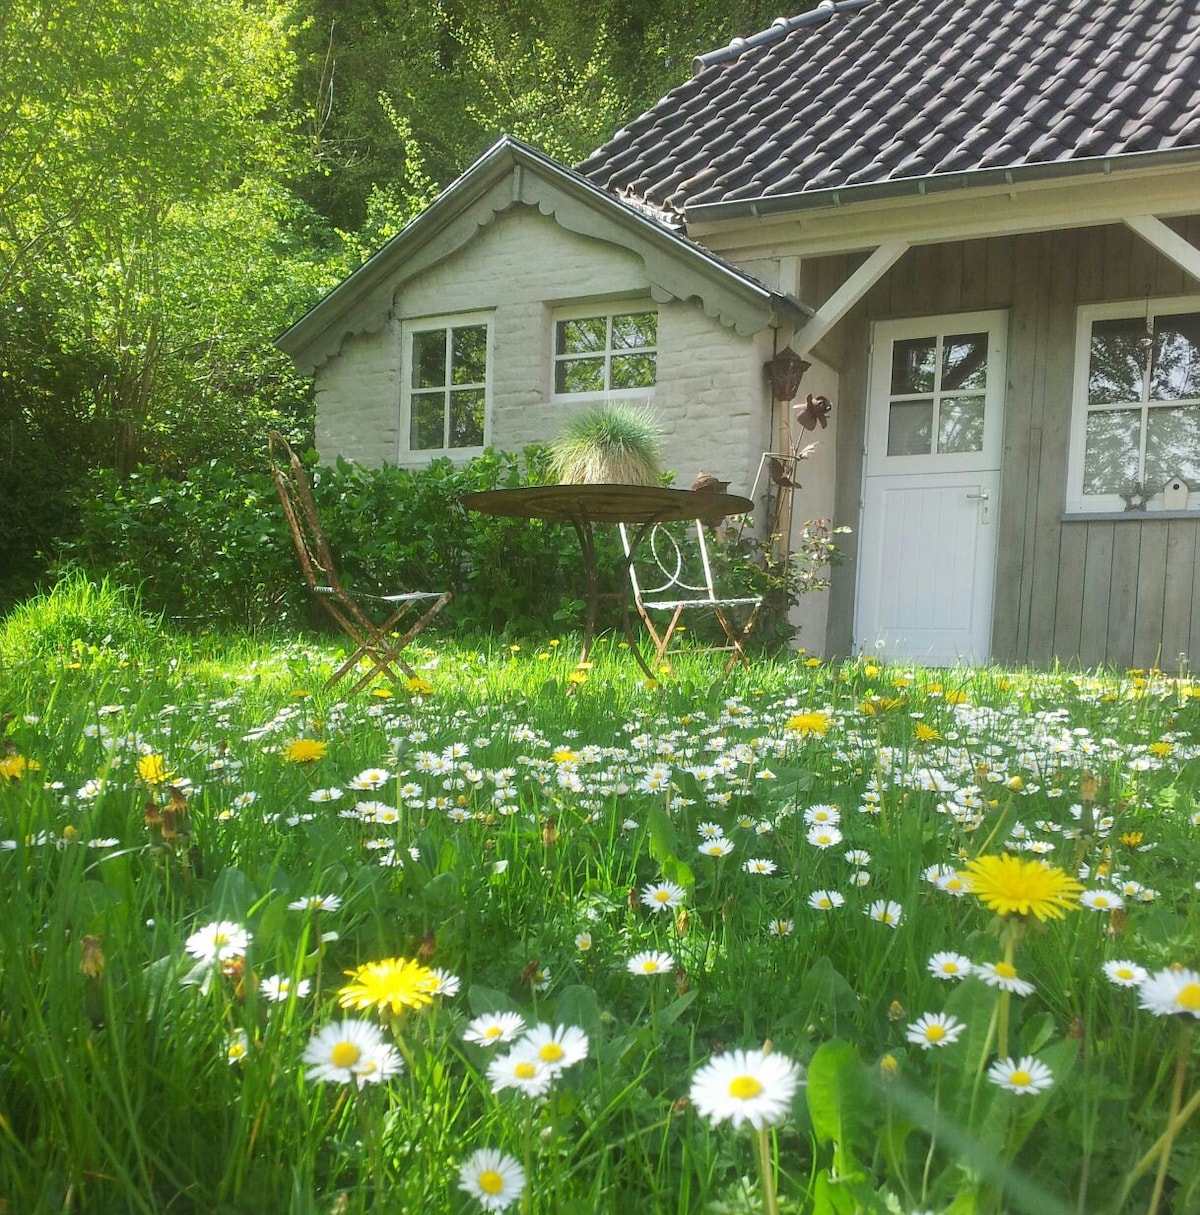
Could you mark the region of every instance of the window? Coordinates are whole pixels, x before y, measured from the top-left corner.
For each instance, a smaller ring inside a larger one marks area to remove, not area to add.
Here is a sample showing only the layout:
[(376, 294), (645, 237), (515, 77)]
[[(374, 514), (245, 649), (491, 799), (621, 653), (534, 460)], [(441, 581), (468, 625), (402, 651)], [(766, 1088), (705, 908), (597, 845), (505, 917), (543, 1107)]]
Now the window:
[(1077, 353), (1076, 398), (1073, 418), (1068, 510), (1124, 510), (1134, 501), (1145, 500), (1151, 509), (1162, 506), (1164, 486), (1176, 477), (1190, 486), (1188, 507), (1200, 507), (1200, 300), (1159, 302), (1134, 310), (1128, 305), (1104, 305), (1081, 309)]
[(887, 439), (887, 456), (976, 453), (983, 450), (989, 343), (988, 332), (936, 335), (894, 341), (892, 348)]
[(488, 321), (471, 319), (451, 324), (428, 325), (425, 321), (409, 329), (407, 375), (405, 379), (408, 420), (407, 431), (408, 451), (415, 453), (451, 453), (484, 448), (488, 397), (489, 329)]
[(554, 368), (554, 396), (600, 395), (614, 397), (643, 395), (655, 386), (657, 370), (657, 313), (652, 310), (627, 308), (602, 314), (560, 316), (555, 323)]

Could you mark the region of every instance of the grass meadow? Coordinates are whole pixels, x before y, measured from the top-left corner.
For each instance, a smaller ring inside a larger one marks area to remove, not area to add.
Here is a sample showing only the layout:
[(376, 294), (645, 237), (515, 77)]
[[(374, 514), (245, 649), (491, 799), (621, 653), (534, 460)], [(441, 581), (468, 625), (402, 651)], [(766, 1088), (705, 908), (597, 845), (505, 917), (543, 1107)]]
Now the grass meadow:
[(812, 1213), (1079, 1215), (1200, 1210), (1200, 1073), (1192, 1033), (1200, 1013), (1200, 686), (1170, 674), (924, 670), (874, 661), (761, 660), (723, 680), (719, 656), (685, 655), (651, 688), (616, 646), (580, 670), (571, 636), (524, 643), (443, 641), (415, 652), (418, 681), (341, 701), (320, 691), (336, 647), (310, 641), (189, 640), (150, 634), (33, 646), (36, 619), (10, 620), (0, 696), (0, 1206), (5, 1212), (278, 1213)]

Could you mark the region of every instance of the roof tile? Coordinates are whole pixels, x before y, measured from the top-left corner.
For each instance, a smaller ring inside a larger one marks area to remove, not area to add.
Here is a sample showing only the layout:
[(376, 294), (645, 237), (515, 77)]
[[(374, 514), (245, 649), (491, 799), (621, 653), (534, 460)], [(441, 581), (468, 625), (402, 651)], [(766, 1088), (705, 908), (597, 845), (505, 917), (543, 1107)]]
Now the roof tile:
[(678, 207), (892, 181), (915, 176), (1189, 148), (1200, 150), (1200, 0), (920, 0), (825, 0), (817, 10), (775, 25), (771, 30), (706, 58), (698, 75), (676, 88), (585, 160), (579, 170), (603, 188)]

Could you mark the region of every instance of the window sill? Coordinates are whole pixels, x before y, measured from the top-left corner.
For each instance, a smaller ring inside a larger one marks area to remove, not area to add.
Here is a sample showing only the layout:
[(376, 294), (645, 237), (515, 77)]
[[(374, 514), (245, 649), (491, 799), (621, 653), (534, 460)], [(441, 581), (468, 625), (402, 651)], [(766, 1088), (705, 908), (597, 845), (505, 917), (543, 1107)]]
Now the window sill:
[(1200, 510), (1142, 510), (1105, 512), (1101, 511), (1065, 512), (1060, 516), (1060, 522), (1132, 522), (1165, 521), (1180, 519), (1200, 520)]

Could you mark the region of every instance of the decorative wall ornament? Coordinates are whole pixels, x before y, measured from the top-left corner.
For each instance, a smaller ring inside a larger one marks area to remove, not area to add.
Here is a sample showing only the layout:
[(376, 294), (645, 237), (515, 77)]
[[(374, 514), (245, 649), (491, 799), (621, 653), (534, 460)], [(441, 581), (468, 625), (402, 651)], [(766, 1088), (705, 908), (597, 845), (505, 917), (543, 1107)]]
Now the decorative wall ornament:
[(1121, 494), (1126, 506), (1125, 511), (1145, 511), (1150, 496), (1146, 491), (1145, 487), (1140, 483), (1131, 483)]

